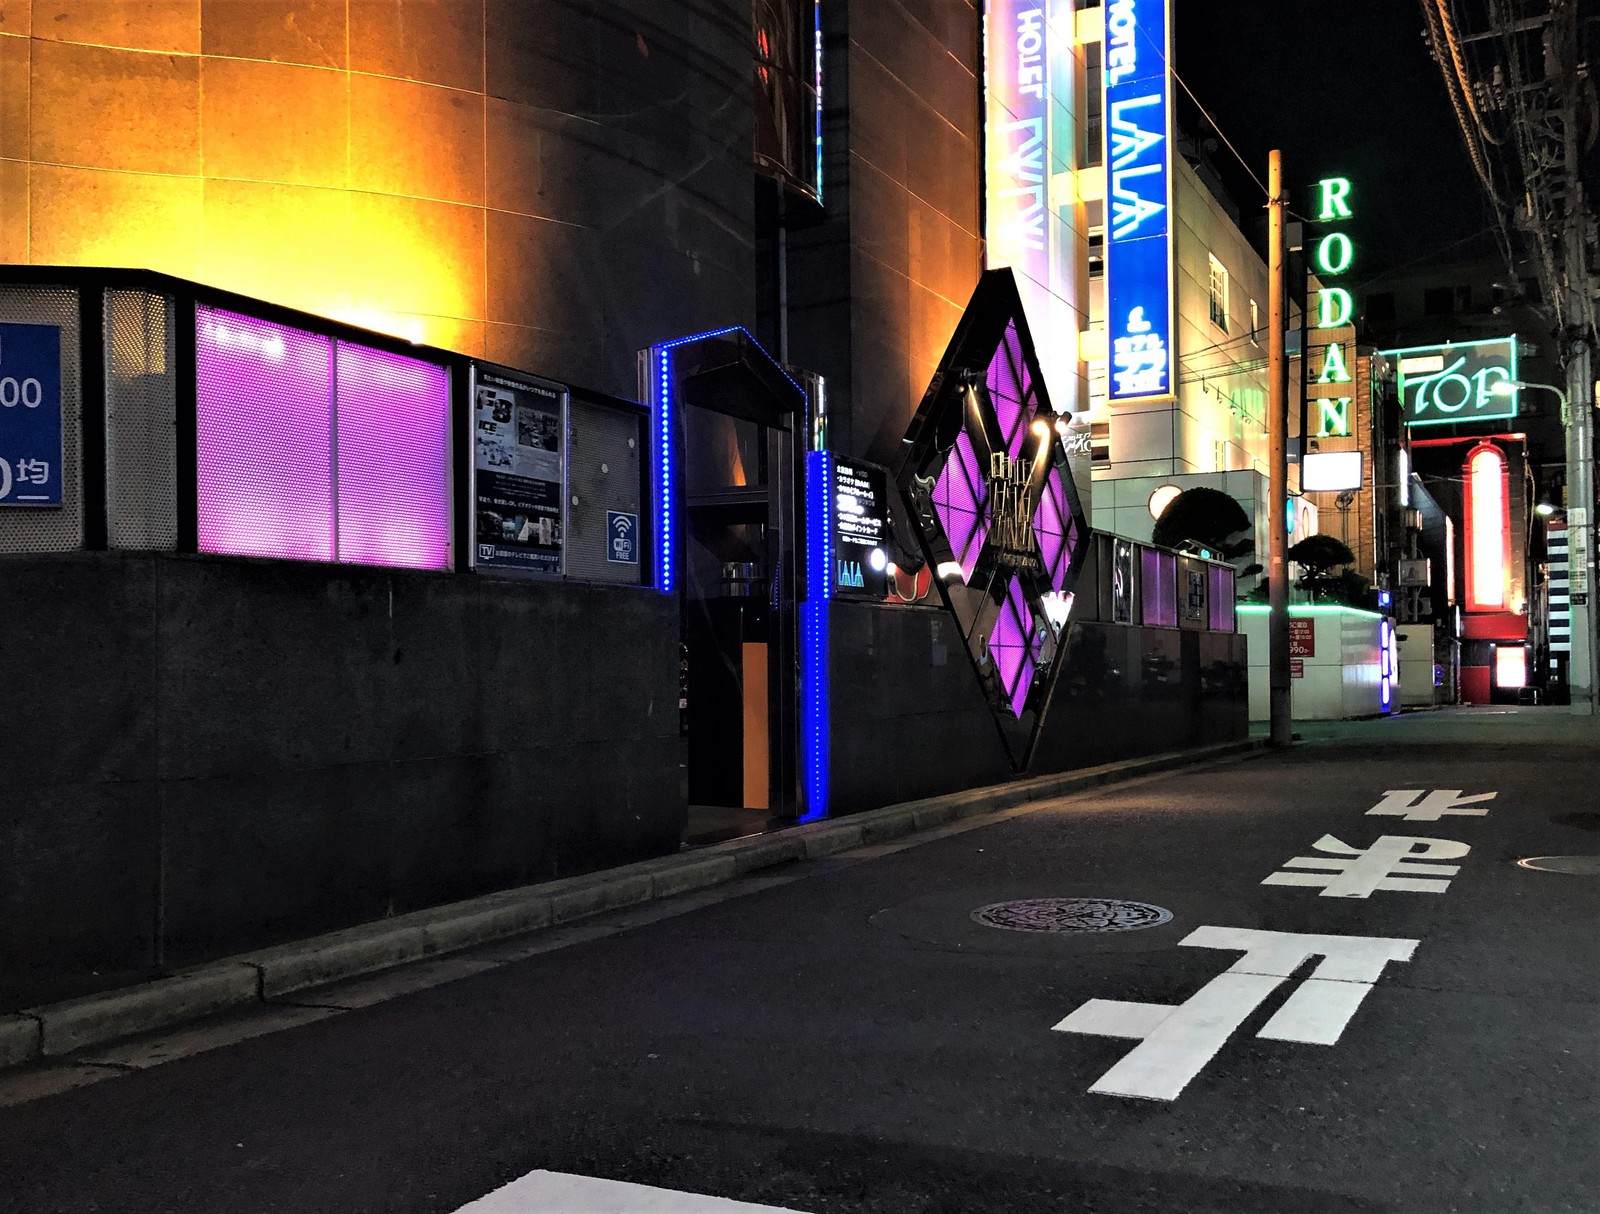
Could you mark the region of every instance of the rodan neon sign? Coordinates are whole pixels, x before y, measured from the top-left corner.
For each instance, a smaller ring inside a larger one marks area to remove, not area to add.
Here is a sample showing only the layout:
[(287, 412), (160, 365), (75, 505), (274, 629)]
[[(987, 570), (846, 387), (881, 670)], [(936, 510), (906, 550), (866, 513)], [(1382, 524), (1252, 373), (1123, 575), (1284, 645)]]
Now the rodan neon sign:
[[(1347, 273), (1353, 261), (1353, 245), (1345, 230), (1326, 231), (1318, 240), (1311, 260), (1319, 275), (1325, 279)], [(1319, 180), (1317, 222), (1330, 223), (1353, 218), (1349, 202), (1351, 183), (1347, 178), (1338, 177)], [(1323, 286), (1319, 293), (1317, 309), (1317, 328), (1321, 330), (1342, 328), (1350, 324), (1353, 314), (1353, 300), (1348, 290), (1337, 286)], [(1317, 398), (1317, 437), (1347, 436), (1351, 433), (1350, 416), (1351, 395), (1330, 395)], [(1327, 345), (1321, 371), (1315, 382), (1319, 385), (1342, 385), (1350, 383), (1352, 379), (1342, 342), (1332, 341)]]

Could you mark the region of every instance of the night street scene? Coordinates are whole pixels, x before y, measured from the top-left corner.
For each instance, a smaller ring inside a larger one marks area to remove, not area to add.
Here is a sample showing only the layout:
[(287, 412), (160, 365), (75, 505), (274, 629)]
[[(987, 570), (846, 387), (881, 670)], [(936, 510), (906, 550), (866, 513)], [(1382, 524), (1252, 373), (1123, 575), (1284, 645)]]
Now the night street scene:
[(1600, 4), (1571, 0), (0, 0), (0, 1214), (1600, 1214), (1600, 628), (1592, 584), (1600, 287)]

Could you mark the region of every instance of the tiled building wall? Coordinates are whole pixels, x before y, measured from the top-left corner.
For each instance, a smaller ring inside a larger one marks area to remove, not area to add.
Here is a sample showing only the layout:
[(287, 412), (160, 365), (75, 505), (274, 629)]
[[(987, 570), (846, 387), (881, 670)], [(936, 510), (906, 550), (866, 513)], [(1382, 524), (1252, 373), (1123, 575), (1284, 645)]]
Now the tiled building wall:
[(627, 0), (5, 0), (0, 5), (0, 262), (144, 266), (632, 396), (635, 350), (650, 343), (715, 325), (749, 323), (753, 305), (749, 4), (734, 0), (663, 6)]
[(817, 228), (796, 232), (791, 245), (791, 360), (828, 376), (833, 449), (892, 465), (908, 424), (983, 268), (979, 218), (981, 9), (964, 0), (838, 0), (825, 5), (824, 194), (828, 220)]

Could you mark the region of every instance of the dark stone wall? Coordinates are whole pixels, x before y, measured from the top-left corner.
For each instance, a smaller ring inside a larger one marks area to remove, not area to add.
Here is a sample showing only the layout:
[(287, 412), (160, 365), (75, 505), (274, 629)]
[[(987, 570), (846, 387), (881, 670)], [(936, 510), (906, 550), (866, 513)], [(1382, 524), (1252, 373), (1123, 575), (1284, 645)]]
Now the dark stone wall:
[[(1015, 778), (956, 626), (944, 610), (835, 602), (830, 609), (832, 701), (832, 813), (847, 813)], [(1028, 775), (1059, 772), (1132, 757), (1245, 738), (1249, 734), (1246, 644), (1244, 636), (1085, 621), (1071, 624), (1066, 660)]]
[(683, 826), (677, 710), (677, 600), (644, 589), (165, 555), (86, 554), (8, 558), (0, 585), (0, 660), (10, 689), (0, 705), (0, 975), (54, 977), (89, 971), (179, 964), (534, 880), (565, 875), (676, 850)]
[(963, 0), (849, 0), (825, 4), (824, 195), (828, 218), (820, 227), (794, 233), (790, 246), (790, 361), (828, 376), (832, 449), (893, 466), (899, 443), (978, 279), (983, 264), (979, 214), (981, 9)]

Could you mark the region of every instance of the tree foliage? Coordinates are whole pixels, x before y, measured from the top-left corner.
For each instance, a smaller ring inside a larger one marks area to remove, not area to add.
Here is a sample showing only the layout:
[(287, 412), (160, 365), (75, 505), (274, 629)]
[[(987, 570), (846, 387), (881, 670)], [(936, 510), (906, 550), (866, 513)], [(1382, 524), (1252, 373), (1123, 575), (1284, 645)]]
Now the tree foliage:
[(1219, 552), (1229, 559), (1254, 551), (1252, 521), (1237, 501), (1222, 491), (1205, 487), (1196, 487), (1182, 491), (1167, 506), (1156, 522), (1152, 534), (1152, 542), (1158, 546), (1177, 548), (1189, 541)]

